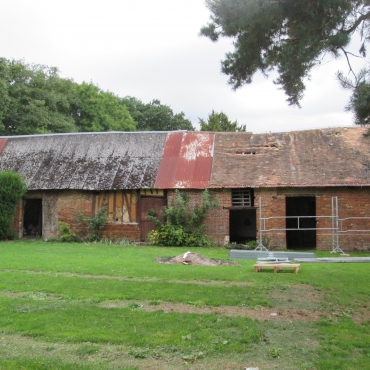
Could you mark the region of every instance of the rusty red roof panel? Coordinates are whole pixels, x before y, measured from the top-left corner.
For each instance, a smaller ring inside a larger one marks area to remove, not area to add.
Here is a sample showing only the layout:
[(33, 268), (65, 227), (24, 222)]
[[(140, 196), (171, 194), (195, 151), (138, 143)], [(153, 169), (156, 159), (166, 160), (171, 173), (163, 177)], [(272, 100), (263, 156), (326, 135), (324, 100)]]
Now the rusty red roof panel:
[(210, 179), (212, 166), (213, 158), (211, 157), (198, 157), (194, 171), (194, 177), (197, 181), (204, 182), (208, 182)]
[(214, 137), (213, 133), (190, 132), (174, 133), (168, 134), (161, 163), (159, 169), (155, 187), (164, 189), (183, 188), (202, 189), (208, 187), (211, 173), (213, 155)]
[(183, 132), (176, 132), (174, 133), (169, 133), (167, 137), (164, 150), (163, 157), (167, 157), (169, 158), (174, 157), (178, 157), (181, 147), (182, 140), (183, 136)]
[(0, 153), (1, 153), (7, 142), (7, 139), (5, 138), (0, 138)]

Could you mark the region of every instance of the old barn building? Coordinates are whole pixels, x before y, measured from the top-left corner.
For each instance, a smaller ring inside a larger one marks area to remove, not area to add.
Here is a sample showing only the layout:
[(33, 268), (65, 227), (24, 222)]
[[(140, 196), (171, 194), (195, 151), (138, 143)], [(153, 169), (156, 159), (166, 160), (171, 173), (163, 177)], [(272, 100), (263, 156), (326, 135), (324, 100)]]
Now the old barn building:
[(188, 192), (194, 205), (200, 198), (202, 189), (210, 189), (220, 201), (220, 206), (207, 217), (207, 232), (216, 243), (262, 240), (265, 246), (271, 249), (311, 249), (330, 250), (337, 238), (346, 250), (369, 248), (370, 232), (370, 209), (370, 139), (365, 135), (367, 128), (345, 128), (261, 134), (243, 133), (179, 132), (84, 133), (9, 137), (0, 137), (0, 170), (15, 170), (26, 179), (28, 191), (19, 207), (15, 222), (17, 236), (28, 235), (32, 229), (45, 238), (58, 236), (58, 221), (65, 221), (74, 227), (76, 213), (95, 214), (104, 204), (108, 204), (108, 220), (104, 230), (105, 236), (119, 239), (144, 240), (153, 226), (145, 217), (150, 208), (159, 210), (170, 201), (176, 188)]

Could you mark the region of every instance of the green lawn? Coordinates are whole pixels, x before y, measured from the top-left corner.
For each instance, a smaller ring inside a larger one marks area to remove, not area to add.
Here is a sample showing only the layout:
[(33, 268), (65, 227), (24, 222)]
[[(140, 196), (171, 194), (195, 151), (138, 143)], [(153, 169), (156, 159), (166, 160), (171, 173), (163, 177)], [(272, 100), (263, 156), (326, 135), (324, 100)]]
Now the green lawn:
[[(274, 275), (271, 271), (253, 272), (254, 261), (239, 260), (237, 265), (211, 267), (161, 264), (156, 262), (157, 258), (175, 256), (186, 252), (189, 248), (167, 248), (147, 246), (90, 245), (28, 241), (0, 242), (0, 369), (244, 369), (248, 367), (263, 369), (370, 369), (370, 289), (368, 281), (370, 267), (369, 263), (302, 264), (298, 275), (285, 271)], [(192, 249), (206, 257), (228, 259), (227, 249)], [(318, 256), (330, 256), (322, 252)]]

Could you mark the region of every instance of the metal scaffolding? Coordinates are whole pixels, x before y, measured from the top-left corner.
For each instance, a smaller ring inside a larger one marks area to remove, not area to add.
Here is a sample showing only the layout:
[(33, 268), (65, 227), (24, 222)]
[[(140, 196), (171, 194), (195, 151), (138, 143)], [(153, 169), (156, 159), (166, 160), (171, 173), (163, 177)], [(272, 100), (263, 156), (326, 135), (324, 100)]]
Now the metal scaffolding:
[[(370, 225), (370, 217), (355, 217), (339, 218), (338, 205), (338, 196), (331, 197), (331, 215), (327, 216), (283, 216), (263, 217), (262, 208), (262, 200), (260, 196), (259, 201), (259, 241), (258, 245), (255, 249), (255, 251), (269, 251), (263, 244), (263, 233), (274, 231), (284, 231), (323, 230), (331, 231), (332, 235), (332, 249), (331, 253), (344, 253), (339, 244), (339, 237), (341, 233), (358, 232), (370, 232), (370, 229), (354, 229), (346, 228), (344, 224), (350, 220), (368, 220)], [(267, 228), (267, 222), (274, 219), (297, 219), (297, 228)], [(331, 221), (331, 227), (327, 227), (305, 228), (301, 227), (301, 220), (310, 218), (319, 219), (327, 219)]]

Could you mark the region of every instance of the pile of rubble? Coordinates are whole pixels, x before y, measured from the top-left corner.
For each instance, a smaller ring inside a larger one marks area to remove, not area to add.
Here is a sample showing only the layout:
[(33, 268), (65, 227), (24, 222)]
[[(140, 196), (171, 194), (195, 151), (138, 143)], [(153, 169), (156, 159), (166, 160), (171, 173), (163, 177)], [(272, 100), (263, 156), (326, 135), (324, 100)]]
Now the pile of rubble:
[(207, 258), (200, 254), (189, 251), (185, 253), (175, 257), (165, 258), (160, 258), (156, 261), (160, 263), (171, 264), (182, 264), (186, 265), (207, 266), (212, 266), (229, 265), (233, 265), (238, 264), (232, 261), (222, 260)]

